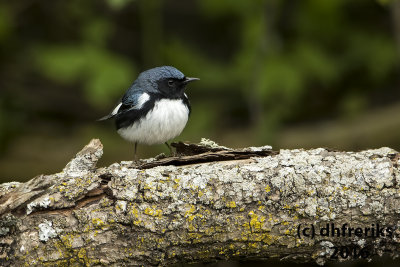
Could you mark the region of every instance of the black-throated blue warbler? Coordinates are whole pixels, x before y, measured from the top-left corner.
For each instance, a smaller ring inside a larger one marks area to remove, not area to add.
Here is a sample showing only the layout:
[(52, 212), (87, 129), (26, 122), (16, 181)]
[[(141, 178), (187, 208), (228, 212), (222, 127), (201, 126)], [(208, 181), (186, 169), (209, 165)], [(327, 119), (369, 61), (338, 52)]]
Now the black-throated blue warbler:
[(188, 120), (191, 110), (190, 103), (187, 96), (184, 92), (188, 83), (200, 79), (186, 77), (182, 72), (171, 66), (163, 66), (150, 69), (142, 72), (123, 96), (121, 100), (109, 115), (105, 116), (98, 120), (105, 120), (115, 118), (116, 126), (118, 133), (125, 139), (135, 144), (134, 153), (134, 159), (136, 160), (137, 143), (151, 145), (165, 143), (172, 154), (171, 148), (167, 141), (176, 137), (182, 132)]

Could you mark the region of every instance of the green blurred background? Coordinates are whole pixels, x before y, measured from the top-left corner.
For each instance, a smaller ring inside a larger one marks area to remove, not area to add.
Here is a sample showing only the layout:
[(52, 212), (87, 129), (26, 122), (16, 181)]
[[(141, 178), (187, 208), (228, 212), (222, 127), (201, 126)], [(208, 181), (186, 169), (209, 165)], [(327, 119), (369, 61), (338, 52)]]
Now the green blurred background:
[[(50, 0), (0, 1), (0, 181), (27, 180), (38, 174), (58, 172), (91, 138), (100, 138), (104, 145), (104, 155), (99, 165), (133, 159), (133, 146), (118, 136), (112, 122), (101, 123), (94, 120), (108, 113), (142, 70), (161, 65), (173, 65), (189, 76), (200, 77), (201, 81), (191, 84), (187, 91), (192, 104), (192, 115), (183, 133), (176, 140), (198, 142), (203, 136), (226, 146), (239, 147), (271, 144), (275, 149), (294, 148), (328, 147), (343, 150), (356, 150), (386, 146), (400, 150), (400, 2), (387, 0), (315, 0), (293, 1), (275, 0), (265, 1), (221, 0), (175, 1), (149, 0), (86, 0)], [(155, 146), (139, 146), (139, 157), (148, 157), (167, 151), (165, 145)]]

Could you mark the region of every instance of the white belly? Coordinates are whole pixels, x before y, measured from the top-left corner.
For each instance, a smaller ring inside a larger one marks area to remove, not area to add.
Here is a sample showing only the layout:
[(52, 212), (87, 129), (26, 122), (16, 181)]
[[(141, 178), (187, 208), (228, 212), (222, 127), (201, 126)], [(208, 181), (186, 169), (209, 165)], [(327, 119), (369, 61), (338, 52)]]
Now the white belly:
[(183, 130), (188, 120), (189, 111), (187, 107), (183, 104), (182, 100), (163, 99), (156, 102), (154, 108), (143, 118), (129, 127), (119, 129), (118, 133), (125, 139), (132, 142), (136, 142), (150, 145), (163, 143), (178, 136)]

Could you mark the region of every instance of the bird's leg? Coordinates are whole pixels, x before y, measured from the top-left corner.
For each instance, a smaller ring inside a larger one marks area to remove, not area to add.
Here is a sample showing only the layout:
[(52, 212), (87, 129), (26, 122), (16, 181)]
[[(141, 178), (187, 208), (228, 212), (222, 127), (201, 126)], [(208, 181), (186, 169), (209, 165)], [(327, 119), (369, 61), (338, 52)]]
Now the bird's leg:
[(137, 153), (137, 144), (139, 143), (135, 142), (134, 147), (134, 162), (138, 162), (137, 156), (136, 151)]
[(167, 143), (169, 142), (165, 142), (165, 144), (168, 148), (170, 152), (170, 156), (175, 156), (175, 154), (173, 152), (171, 146)]

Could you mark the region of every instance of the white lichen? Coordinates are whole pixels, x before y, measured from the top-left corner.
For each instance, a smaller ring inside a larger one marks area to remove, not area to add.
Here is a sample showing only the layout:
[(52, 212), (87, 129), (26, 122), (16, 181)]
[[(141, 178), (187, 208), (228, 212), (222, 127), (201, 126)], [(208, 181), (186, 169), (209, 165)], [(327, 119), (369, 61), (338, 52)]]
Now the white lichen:
[(127, 201), (120, 200), (119, 199), (116, 203), (117, 212), (121, 211), (122, 212), (126, 212), (127, 208)]
[(94, 170), (98, 160), (100, 159), (103, 154), (103, 147), (99, 139), (92, 139), (90, 143), (83, 148), (66, 166), (63, 170), (63, 172), (66, 176), (73, 177), (81, 177), (85, 175)]
[(257, 152), (270, 151), (272, 150), (272, 146), (268, 145), (264, 145), (266, 146), (256, 147), (250, 147), (243, 149), (243, 151), (248, 152)]
[(52, 222), (50, 221), (44, 220), (44, 222), (40, 224), (39, 225), (39, 240), (43, 242), (47, 242), (49, 240), (47, 239), (53, 238), (57, 236), (57, 232), (52, 226)]
[(315, 217), (317, 213), (317, 207), (318, 205), (317, 200), (318, 199), (309, 197), (305, 199), (305, 208), (304, 210), (306, 214), (312, 217)]
[(231, 150), (230, 148), (223, 146), (219, 145), (215, 142), (209, 139), (205, 138), (201, 138), (200, 145), (205, 146), (211, 148), (215, 148), (227, 150)]
[(325, 264), (326, 260), (327, 257), (331, 255), (334, 251), (334, 245), (332, 242), (328, 241), (321, 241), (320, 243), (321, 247), (321, 251), (320, 251), (318, 256), (320, 256), (316, 259), (316, 263), (321, 266)]
[(15, 188), (16, 188), (20, 185), (22, 184), (19, 182), (9, 182), (7, 183), (2, 183), (0, 189), (0, 193), (5, 193), (10, 191), (14, 189)]
[(26, 214), (28, 215), (39, 208), (47, 208), (50, 206), (51, 202), (50, 198), (47, 196), (45, 196), (45, 197), (37, 199), (36, 200), (32, 202), (27, 205)]
[(357, 245), (362, 248), (363, 248), (366, 243), (366, 240), (365, 239), (361, 239), (357, 241)]

